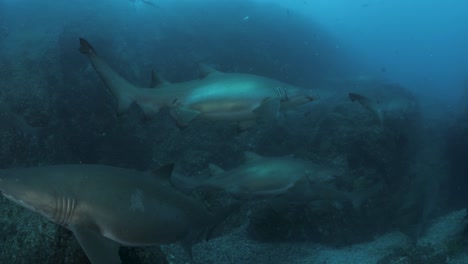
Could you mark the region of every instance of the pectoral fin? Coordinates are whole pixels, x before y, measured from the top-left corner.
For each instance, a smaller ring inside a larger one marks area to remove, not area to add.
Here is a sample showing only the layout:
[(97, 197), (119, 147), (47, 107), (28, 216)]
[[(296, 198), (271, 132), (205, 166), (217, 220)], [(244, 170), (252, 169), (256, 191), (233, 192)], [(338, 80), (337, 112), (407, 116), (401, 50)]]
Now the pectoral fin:
[(70, 229), (72, 230), (79, 243), (85, 252), (89, 259), (92, 264), (120, 264), (121, 262), (120, 257), (118, 253), (119, 249), (119, 244), (103, 236), (102, 235), (87, 228), (74, 227)]
[(200, 113), (199, 111), (181, 107), (175, 107), (170, 110), (170, 113), (175, 120), (177, 121), (177, 125), (181, 127), (183, 127), (187, 126), (190, 121), (197, 117)]
[(279, 98), (268, 98), (263, 101), (261, 105), (257, 107), (254, 111), (258, 116), (259, 120), (266, 120), (273, 119), (277, 117), (280, 109), (280, 102)]

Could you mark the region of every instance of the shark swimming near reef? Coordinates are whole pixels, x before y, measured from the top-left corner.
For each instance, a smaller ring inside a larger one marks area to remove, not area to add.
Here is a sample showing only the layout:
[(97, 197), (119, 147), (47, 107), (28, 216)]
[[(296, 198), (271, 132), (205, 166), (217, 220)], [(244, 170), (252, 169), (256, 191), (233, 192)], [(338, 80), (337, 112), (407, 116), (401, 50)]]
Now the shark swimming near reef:
[(239, 73), (224, 73), (206, 66), (202, 68), (202, 75), (200, 79), (177, 83), (170, 83), (164, 80), (154, 73), (151, 88), (141, 88), (130, 83), (113, 70), (96, 52), (86, 39), (80, 38), (80, 51), (87, 55), (94, 68), (112, 94), (116, 97), (119, 114), (127, 111), (131, 104), (135, 103), (140, 106), (146, 116), (153, 116), (162, 108), (166, 107), (170, 109), (170, 113), (180, 127), (186, 127), (194, 118), (203, 118), (213, 120), (225, 120), (236, 122), (240, 130), (248, 129), (260, 120), (270, 120), (275, 118), (280, 111), (287, 110), (314, 101), (313, 90), (301, 88), (272, 79), (256, 75)]
[(82, 165), (68, 165), (48, 166), (32, 168), (0, 170), (0, 192), (8, 199), (47, 218), (55, 223), (67, 228), (73, 232), (92, 264), (108, 264), (121, 263), (118, 252), (119, 246), (147, 246), (180, 242), (191, 258), (191, 245), (200, 238), (209, 237), (213, 229), (226, 217), (230, 210), (223, 212), (216, 216), (208, 212), (202, 204), (182, 194), (170, 186), (169, 179), (174, 165), (166, 165), (157, 170), (145, 172), (108, 166)]
[(290, 156), (278, 157), (265, 157), (252, 152), (245, 152), (245, 162), (239, 166), (231, 170), (225, 171), (216, 165), (210, 164), (209, 168), (212, 176), (204, 180), (198, 181), (191, 178), (178, 176), (173, 177), (174, 185), (184, 191), (197, 190), (221, 190), (241, 199), (262, 198), (283, 196), (289, 200), (320, 199), (338, 198), (340, 201), (342, 197), (350, 198), (351, 197), (333, 188), (330, 183), (335, 177), (341, 173), (340, 170), (305, 160), (294, 158)]

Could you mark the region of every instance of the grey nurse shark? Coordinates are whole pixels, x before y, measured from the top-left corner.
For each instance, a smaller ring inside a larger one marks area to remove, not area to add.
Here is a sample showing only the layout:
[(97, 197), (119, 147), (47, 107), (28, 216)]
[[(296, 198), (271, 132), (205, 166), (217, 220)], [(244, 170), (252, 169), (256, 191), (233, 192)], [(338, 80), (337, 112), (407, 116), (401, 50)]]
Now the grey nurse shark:
[(205, 235), (209, 235), (212, 230), (227, 214), (228, 210), (217, 217), (208, 212), (203, 205), (172, 188), (168, 181), (174, 165), (167, 165), (153, 172), (144, 172), (108, 166), (92, 165), (61, 165), (32, 168), (0, 170), (0, 191), (6, 198), (39, 214), (73, 232), (92, 264), (112, 264), (121, 262), (118, 252), (119, 246), (146, 246), (180, 242), (191, 256), (191, 244)]
[(330, 200), (347, 201), (352, 202), (355, 207), (359, 206), (359, 197), (348, 192), (337, 190), (332, 183), (335, 177), (344, 173), (339, 169), (315, 163), (311, 161), (294, 158), (290, 156), (278, 157), (266, 157), (250, 152), (245, 152), (245, 162), (239, 166), (227, 171), (225, 171), (216, 165), (210, 164), (209, 168), (211, 172), (212, 176), (204, 180), (198, 180), (186, 177), (176, 176), (172, 178), (174, 184), (180, 189), (186, 191), (200, 190), (204, 191), (215, 190), (220, 190), (228, 193), (239, 199), (276, 198), (282, 198), (287, 200), (292, 203), (297, 202), (308, 202), (314, 200)]
[(275, 118), (280, 111), (290, 109), (307, 103), (315, 99), (312, 90), (301, 88), (268, 78), (251, 74), (235, 73), (223, 73), (208, 67), (203, 67), (203, 77), (199, 79), (177, 83), (169, 83), (153, 73), (152, 88), (143, 88), (135, 86), (120, 76), (98, 55), (93, 47), (84, 39), (80, 38), (80, 51), (87, 55), (94, 68), (112, 94), (117, 98), (118, 112), (123, 113), (134, 103), (140, 106), (144, 113), (148, 116), (154, 115), (162, 108), (167, 107), (179, 126), (183, 127), (188, 125), (190, 121), (198, 117), (213, 120), (229, 120), (237, 123), (241, 130), (247, 129), (260, 120), (270, 120)]

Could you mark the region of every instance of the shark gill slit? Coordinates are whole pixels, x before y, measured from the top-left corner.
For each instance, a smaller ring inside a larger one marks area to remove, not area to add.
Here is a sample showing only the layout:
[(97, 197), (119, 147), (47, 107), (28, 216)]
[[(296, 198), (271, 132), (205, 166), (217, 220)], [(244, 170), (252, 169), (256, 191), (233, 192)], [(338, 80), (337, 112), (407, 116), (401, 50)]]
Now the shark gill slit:
[(68, 196), (66, 196), (62, 194), (57, 193), (56, 196), (56, 205), (55, 209), (54, 218), (53, 220), (58, 224), (63, 226), (67, 226), (71, 219), (73, 215), (74, 211), (76, 207), (76, 200)]
[(280, 101), (284, 101), (283, 102), (288, 100), (288, 96), (286, 90), (282, 87), (278, 86), (280, 87), (276, 87), (275, 90), (278, 95), (278, 96), (280, 99)]

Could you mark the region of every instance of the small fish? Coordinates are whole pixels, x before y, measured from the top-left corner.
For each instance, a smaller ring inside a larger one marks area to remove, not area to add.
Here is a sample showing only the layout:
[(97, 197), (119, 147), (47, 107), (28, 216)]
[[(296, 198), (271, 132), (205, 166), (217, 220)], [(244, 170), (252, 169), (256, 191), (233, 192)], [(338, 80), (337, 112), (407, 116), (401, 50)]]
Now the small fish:
[(362, 95), (354, 93), (349, 93), (349, 97), (352, 102), (356, 101), (363, 107), (370, 112), (379, 124), (382, 124), (383, 120), (383, 115), (381, 110), (373, 101), (366, 97)]

